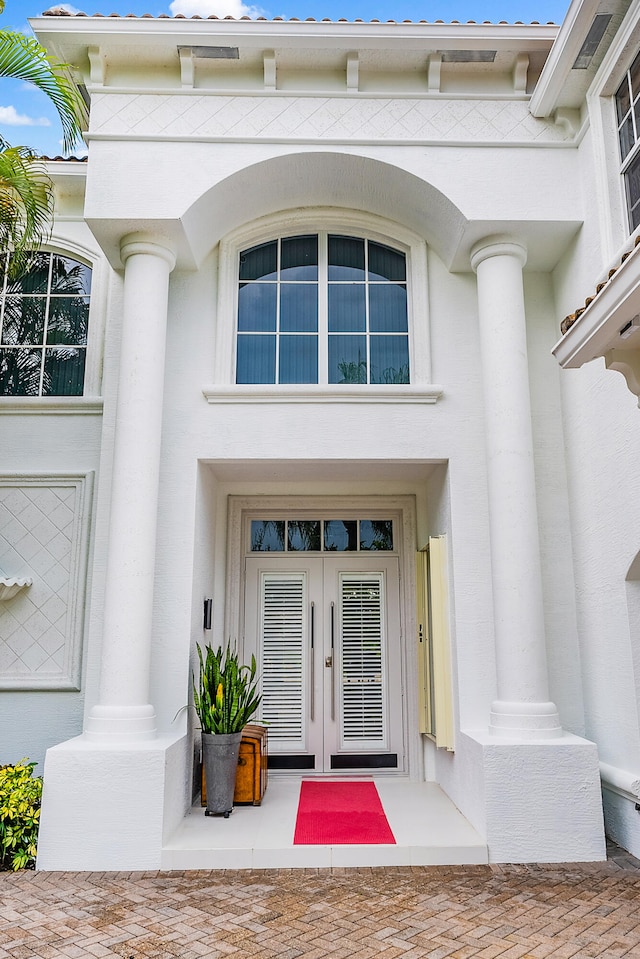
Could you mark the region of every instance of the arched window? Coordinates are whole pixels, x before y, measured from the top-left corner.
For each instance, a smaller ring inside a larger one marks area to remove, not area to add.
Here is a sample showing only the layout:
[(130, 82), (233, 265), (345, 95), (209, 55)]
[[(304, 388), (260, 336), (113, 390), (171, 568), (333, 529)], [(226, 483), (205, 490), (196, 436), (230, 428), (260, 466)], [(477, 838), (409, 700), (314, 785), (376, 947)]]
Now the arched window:
[(277, 238), (240, 252), (236, 357), (236, 384), (409, 384), (410, 378), (406, 256), (403, 252), (371, 239), (321, 232)]
[(16, 276), (6, 260), (2, 269), (0, 304), (0, 396), (77, 396), (83, 394), (91, 281), (91, 269), (83, 263), (58, 253), (37, 252), (25, 270)]

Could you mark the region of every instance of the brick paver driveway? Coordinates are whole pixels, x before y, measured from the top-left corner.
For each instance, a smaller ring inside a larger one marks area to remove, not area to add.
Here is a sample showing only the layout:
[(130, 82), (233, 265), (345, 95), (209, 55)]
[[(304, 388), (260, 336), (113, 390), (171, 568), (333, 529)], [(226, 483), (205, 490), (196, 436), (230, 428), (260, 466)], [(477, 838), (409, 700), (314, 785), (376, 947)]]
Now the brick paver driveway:
[(445, 959), (535, 959), (581, 957), (640, 957), (640, 871), (638, 861), (621, 853), (598, 865), (426, 867), (342, 870), (214, 871), (140, 873), (0, 873), (0, 959), (119, 957), (123, 959), (156, 959), (236, 956), (241, 957), (392, 959)]

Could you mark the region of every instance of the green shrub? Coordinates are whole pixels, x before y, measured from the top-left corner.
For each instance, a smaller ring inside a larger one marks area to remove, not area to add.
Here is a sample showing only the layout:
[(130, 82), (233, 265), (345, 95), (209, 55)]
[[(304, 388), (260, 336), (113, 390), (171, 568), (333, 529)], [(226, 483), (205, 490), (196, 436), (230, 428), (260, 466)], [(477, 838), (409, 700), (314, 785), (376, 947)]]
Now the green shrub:
[(32, 776), (36, 763), (23, 759), (19, 764), (0, 766), (0, 870), (15, 870), (35, 867), (42, 789), (42, 778)]

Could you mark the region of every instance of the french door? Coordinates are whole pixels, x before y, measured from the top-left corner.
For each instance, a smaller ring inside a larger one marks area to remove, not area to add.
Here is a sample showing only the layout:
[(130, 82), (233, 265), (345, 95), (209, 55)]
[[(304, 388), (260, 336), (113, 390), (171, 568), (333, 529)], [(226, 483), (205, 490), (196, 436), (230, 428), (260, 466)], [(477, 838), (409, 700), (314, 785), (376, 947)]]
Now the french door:
[(397, 557), (335, 556), (250, 557), (246, 561), (245, 596), (245, 653), (256, 655), (262, 687), (261, 719), (269, 725), (269, 761), (274, 768), (323, 772), (404, 768), (402, 689), (400, 642), (399, 571)]

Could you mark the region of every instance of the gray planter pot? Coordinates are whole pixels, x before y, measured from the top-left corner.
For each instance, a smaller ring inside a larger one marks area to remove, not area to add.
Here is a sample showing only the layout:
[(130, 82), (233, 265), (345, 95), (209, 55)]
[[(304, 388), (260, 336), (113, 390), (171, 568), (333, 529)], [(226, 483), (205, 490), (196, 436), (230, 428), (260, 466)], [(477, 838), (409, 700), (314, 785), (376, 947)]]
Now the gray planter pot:
[(212, 734), (202, 733), (202, 748), (206, 782), (206, 804), (205, 815), (223, 815), (226, 819), (232, 811), (239, 750), (242, 732), (230, 734)]

